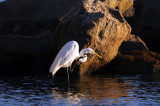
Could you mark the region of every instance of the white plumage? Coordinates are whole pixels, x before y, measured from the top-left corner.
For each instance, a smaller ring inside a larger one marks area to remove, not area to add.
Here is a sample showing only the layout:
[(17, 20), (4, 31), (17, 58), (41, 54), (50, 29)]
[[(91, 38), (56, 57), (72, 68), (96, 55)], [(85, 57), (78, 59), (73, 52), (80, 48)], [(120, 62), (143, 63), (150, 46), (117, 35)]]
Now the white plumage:
[[(101, 56), (100, 56), (94, 52), (91, 48), (87, 48), (83, 49), (82, 50), (79, 54), (79, 46), (77, 42), (75, 41), (70, 41), (64, 45), (61, 49), (57, 55), (50, 68), (50, 73), (52, 73), (53, 77), (59, 69), (65, 67), (71, 67), (73, 61), (79, 59), (80, 62), (84, 62), (87, 61), (87, 55), (86, 55), (87, 53), (94, 54), (101, 58)], [(68, 72), (68, 69), (67, 70)]]

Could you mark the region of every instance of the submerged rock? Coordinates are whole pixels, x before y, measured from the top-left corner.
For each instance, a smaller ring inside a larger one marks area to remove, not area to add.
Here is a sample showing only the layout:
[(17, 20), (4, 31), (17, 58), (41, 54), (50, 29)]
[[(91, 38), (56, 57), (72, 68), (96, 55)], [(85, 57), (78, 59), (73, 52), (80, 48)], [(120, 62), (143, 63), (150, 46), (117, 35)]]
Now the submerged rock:
[(77, 5), (72, 9), (61, 19), (59, 24), (55, 32), (55, 36), (50, 53), (50, 62), (52, 62), (54, 58), (63, 45), (69, 41), (74, 40), (78, 42), (80, 47), (80, 50), (84, 48), (91, 48), (96, 52), (102, 56), (104, 60), (102, 62), (98, 57), (94, 56), (89, 56), (89, 57), (86, 63), (80, 64), (79, 69), (81, 74), (88, 73), (95, 71), (101, 67), (102, 67), (111, 61), (117, 55), (119, 47), (124, 40), (125, 40), (127, 35), (129, 35), (131, 31), (131, 27), (129, 25), (124, 19), (122, 15), (120, 14), (118, 10), (108, 7), (107, 5), (100, 1), (90, 0), (84, 0), (86, 1), (82, 2)]

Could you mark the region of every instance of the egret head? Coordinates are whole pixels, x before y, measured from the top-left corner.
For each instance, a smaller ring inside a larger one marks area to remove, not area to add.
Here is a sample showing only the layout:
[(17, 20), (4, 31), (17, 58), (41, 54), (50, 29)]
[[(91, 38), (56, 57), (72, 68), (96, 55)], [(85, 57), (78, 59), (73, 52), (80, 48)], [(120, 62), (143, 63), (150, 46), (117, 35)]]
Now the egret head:
[(94, 49), (88, 48), (86, 48), (82, 50), (81, 49), (80, 56), (82, 56), (89, 53), (90, 54), (96, 55), (97, 56), (101, 59), (103, 58), (92, 50)]

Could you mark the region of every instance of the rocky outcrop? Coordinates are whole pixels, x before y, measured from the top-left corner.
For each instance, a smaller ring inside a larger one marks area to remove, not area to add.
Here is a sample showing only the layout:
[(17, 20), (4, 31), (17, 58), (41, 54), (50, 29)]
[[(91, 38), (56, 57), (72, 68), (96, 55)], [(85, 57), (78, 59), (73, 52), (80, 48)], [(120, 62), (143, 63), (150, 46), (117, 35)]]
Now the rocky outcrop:
[(54, 32), (54, 31), (56, 27), (59, 22), (59, 18), (61, 17), (78, 2), (81, 0), (46, 0), (48, 1), (40, 0), (6, 0), (8, 1), (1, 2), (0, 5), (0, 35), (10, 35), (14, 34), (25, 36), (35, 36), (43, 32), (44, 31), (49, 31)]
[(9, 36), (14, 35), (12, 36), (16, 35), (25, 36), (31, 36), (29, 37), (34, 36), (32, 37), (36, 36), (44, 31), (47, 31), (54, 32), (55, 29), (57, 24), (59, 23), (58, 19), (42, 19), (38, 20), (30, 19), (12, 19), (8, 20), (0, 20), (0, 35), (11, 35)]
[(61, 17), (71, 8), (78, 2), (82, 0), (44, 0), (46, 1), (42, 0), (7, 0), (7, 1), (0, 3), (0, 18), (1, 20), (12, 19), (32, 19), (36, 20), (43, 19), (60, 18)]
[[(154, 52), (144, 51), (129, 51), (131, 52), (126, 52), (122, 54), (120, 52), (117, 56), (116, 59), (107, 66), (109, 68), (106, 70), (109, 70), (108, 73), (125, 74), (151, 74), (156, 72), (160, 72), (160, 54)], [(109, 66), (110, 64), (110, 68)]]
[[(0, 3), (0, 17), (1, 21), (3, 19), (7, 20), (5, 19), (36, 19), (36, 20), (40, 19), (55, 18), (59, 18), (61, 17), (67, 12), (77, 3), (82, 1), (84, 0), (46, 0), (48, 1), (40, 0), (7, 0), (7, 1)], [(113, 8), (119, 8), (122, 13), (128, 9), (129, 7), (133, 5), (133, 1), (131, 0), (100, 0), (103, 2), (109, 5)]]
[[(80, 70), (80, 74), (83, 74), (102, 71), (109, 73), (115, 72), (116, 73), (144, 73), (159, 72), (160, 66), (160, 57), (158, 53), (150, 52), (149, 50), (159, 51), (159, 14), (159, 4), (158, 0), (150, 1), (152, 0), (136, 0), (133, 7), (133, 0), (69, 0), (71, 1), (63, 0), (47, 0), (44, 4), (44, 0), (7, 0), (7, 1), (0, 3), (0, 68), (0, 75), (5, 74), (9, 75), (18, 74), (42, 74), (49, 71), (46, 68), (48, 56), (48, 51), (51, 45), (49, 60), (51, 63), (60, 49), (65, 43), (71, 40), (79, 42), (80, 50), (89, 46), (104, 58), (101, 61), (98, 57), (91, 55), (88, 56), (88, 62), (81, 64), (77, 64), (77, 70)], [(132, 27), (132, 31), (135, 35), (130, 35), (131, 29), (130, 24)], [(124, 20), (127, 19), (128, 23)]]
[(0, 74), (21, 74), (30, 74), (28, 73), (36, 74), (36, 75), (44, 73), (46, 71), (45, 68), (46, 63), (48, 58), (48, 51), (51, 44), (51, 42), (53, 38), (53, 33), (51, 32), (45, 32), (33, 37), (28, 37), (20, 35), (1, 35), (0, 38), (0, 70), (1, 68)]
[(91, 48), (103, 57), (104, 59), (103, 61), (99, 60), (99, 58), (95, 56), (89, 56), (89, 57), (88, 61), (83, 64), (80, 65), (79, 68), (81, 74), (84, 73), (89, 73), (96, 70), (110, 62), (113, 58), (117, 55), (119, 47), (124, 40), (125, 40), (126, 36), (130, 34), (131, 28), (124, 19), (122, 15), (120, 14), (118, 10), (109, 7), (103, 3), (99, 1), (91, 0), (85, 0), (84, 2), (77, 5), (66, 14), (60, 21), (61, 21), (56, 29), (54, 42), (53, 42), (50, 54), (51, 54), (49, 58), (51, 59), (50, 61), (52, 62), (54, 58), (55, 57), (62, 46), (69, 41), (74, 40), (78, 42), (80, 47), (80, 51), (83, 48), (89, 47)]

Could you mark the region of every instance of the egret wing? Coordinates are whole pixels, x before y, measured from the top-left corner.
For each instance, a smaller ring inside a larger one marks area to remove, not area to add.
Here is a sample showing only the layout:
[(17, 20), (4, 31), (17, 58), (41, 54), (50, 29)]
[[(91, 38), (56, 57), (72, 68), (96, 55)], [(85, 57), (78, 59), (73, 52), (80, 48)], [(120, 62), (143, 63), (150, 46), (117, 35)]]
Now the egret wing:
[(75, 41), (71, 41), (69, 42), (62, 47), (62, 48), (57, 55), (54, 61), (53, 62), (53, 63), (50, 68), (50, 73), (51, 71), (53, 76), (54, 76), (58, 69), (62, 67), (67, 67), (71, 66), (71, 65), (75, 58), (79, 56), (79, 46), (77, 42)]
[(67, 44), (69, 45), (64, 46), (64, 48), (62, 48), (61, 54), (62, 52), (61, 56), (62, 54), (61, 60), (59, 64), (60, 65), (63, 67), (67, 67), (71, 65), (71, 64), (78, 55), (77, 53), (79, 53), (79, 45), (77, 48), (77, 44), (76, 46), (73, 42), (72, 44)]

